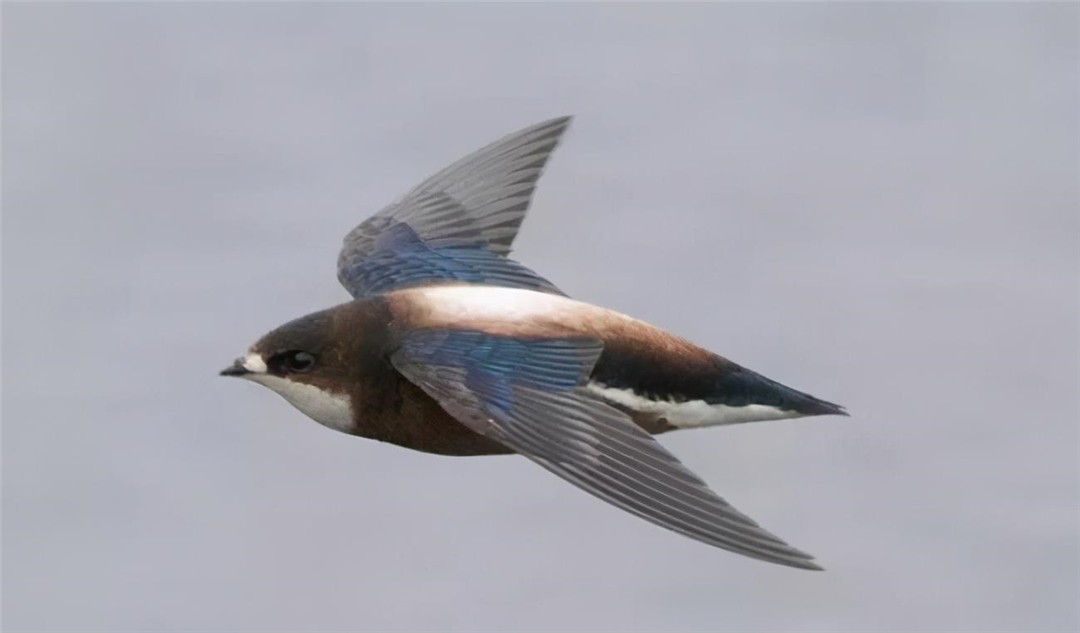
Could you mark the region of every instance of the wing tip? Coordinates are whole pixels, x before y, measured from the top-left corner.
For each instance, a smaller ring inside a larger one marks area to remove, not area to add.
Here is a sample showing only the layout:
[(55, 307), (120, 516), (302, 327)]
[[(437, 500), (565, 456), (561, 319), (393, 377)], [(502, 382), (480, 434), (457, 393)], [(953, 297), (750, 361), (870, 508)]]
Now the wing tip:
[[(528, 135), (543, 131), (545, 134), (549, 134), (555, 139), (556, 145), (563, 134), (570, 126), (575, 116), (566, 114), (554, 117), (532, 125), (510, 134), (510, 136), (515, 136), (521, 134)], [(551, 151), (555, 150), (553, 145)]]
[(558, 115), (538, 124), (538, 127), (547, 126), (549, 125), (553, 127), (558, 126), (568, 126), (572, 121), (575, 115), (569, 114)]
[(807, 560), (803, 561), (800, 561), (796, 563), (790, 563), (789, 566), (799, 569), (810, 571), (816, 571), (821, 572), (826, 571), (825, 568), (811, 560)]
[(775, 540), (776, 547), (770, 550), (764, 550), (756, 546), (742, 543), (733, 546), (728, 543), (719, 543), (697, 539), (715, 547), (750, 558), (778, 565), (813, 571), (825, 571), (824, 567), (817, 563), (814, 556), (789, 545), (773, 535), (766, 532), (765, 534)]
[(813, 571), (824, 571), (825, 569), (819, 563), (815, 562), (815, 557), (810, 554), (789, 545), (791, 557), (785, 560), (785, 563), (793, 567)]
[(825, 571), (825, 568), (813, 560), (815, 557), (791, 546), (787, 546), (788, 550), (785, 554), (780, 554), (769, 556), (765, 556), (750, 554), (740, 550), (734, 552), (741, 554), (767, 562), (789, 567), (811, 571)]

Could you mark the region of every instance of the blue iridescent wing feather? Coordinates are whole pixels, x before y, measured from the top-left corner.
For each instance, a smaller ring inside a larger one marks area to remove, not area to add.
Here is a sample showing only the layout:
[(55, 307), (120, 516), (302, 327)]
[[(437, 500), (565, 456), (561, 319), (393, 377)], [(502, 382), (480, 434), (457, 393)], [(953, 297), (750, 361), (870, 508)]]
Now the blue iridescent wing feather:
[(437, 246), (422, 240), (408, 224), (400, 223), (392, 225), (375, 238), (373, 249), (364, 257), (351, 260), (342, 267), (341, 274), (355, 288), (363, 288), (363, 294), (357, 294), (357, 298), (420, 285), (454, 282), (510, 287), (562, 294), (553, 284), (517, 262), (492, 252), (480, 244), (463, 242), (458, 244), (446, 243)]

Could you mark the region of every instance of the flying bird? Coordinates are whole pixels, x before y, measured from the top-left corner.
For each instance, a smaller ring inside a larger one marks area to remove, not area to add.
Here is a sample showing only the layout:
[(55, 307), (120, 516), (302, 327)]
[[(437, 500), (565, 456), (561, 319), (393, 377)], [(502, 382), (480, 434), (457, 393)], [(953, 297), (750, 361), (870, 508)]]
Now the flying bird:
[(803, 569), (821, 569), (809, 555), (785, 543), (726, 502), (652, 437), (671, 430), (821, 415), (847, 415), (843, 407), (794, 390), (668, 332), (612, 310), (573, 300), (548, 280), (508, 256), (546, 162), (571, 121), (561, 116), (515, 132), (453, 163), (356, 227), (346, 236), (338, 260), (338, 278), (353, 300), (291, 321), (266, 334), (221, 374), (243, 378), (270, 388), (309, 417), (332, 429), (429, 453), (463, 456), (517, 453), (597, 497), (646, 520), (702, 542), (757, 559)]

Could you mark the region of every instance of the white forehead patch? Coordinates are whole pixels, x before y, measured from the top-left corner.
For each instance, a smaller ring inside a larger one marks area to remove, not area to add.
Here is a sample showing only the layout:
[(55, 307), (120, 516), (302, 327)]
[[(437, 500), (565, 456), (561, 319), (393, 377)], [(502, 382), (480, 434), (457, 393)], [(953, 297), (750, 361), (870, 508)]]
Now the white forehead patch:
[(323, 425), (336, 430), (347, 432), (353, 428), (353, 416), (349, 397), (344, 394), (335, 394), (306, 383), (297, 382), (265, 373), (253, 373), (242, 377), (263, 385), (280, 395), (301, 412)]
[(267, 366), (261, 355), (253, 353), (249, 353), (244, 358), (241, 363), (244, 368), (250, 372), (264, 374), (267, 372)]

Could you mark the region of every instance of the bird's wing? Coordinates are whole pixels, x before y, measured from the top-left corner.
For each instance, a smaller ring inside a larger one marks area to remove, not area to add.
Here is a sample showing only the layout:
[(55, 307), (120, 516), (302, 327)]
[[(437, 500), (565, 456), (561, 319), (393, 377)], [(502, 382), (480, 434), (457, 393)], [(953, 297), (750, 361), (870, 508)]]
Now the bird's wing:
[(791, 547), (731, 506), (623, 413), (590, 396), (583, 388), (604, 344), (589, 338), (526, 339), (498, 336), (470, 330), (415, 330), (405, 335), (390, 360), (402, 374), (436, 400), (452, 416), (476, 432), (493, 439), (597, 497), (656, 524), (717, 547), (770, 562), (807, 569), (820, 569), (809, 555)]
[(338, 279), (355, 299), (407, 287), (442, 282), (462, 282), (521, 288), (562, 294), (554, 285), (520, 264), (507, 258), (513, 241), (527, 211), (538, 180), (547, 161), (570, 122), (570, 117), (562, 117), (542, 122), (509, 135), (469, 155), (425, 180), (402, 198), (360, 224), (346, 236), (338, 260)]

